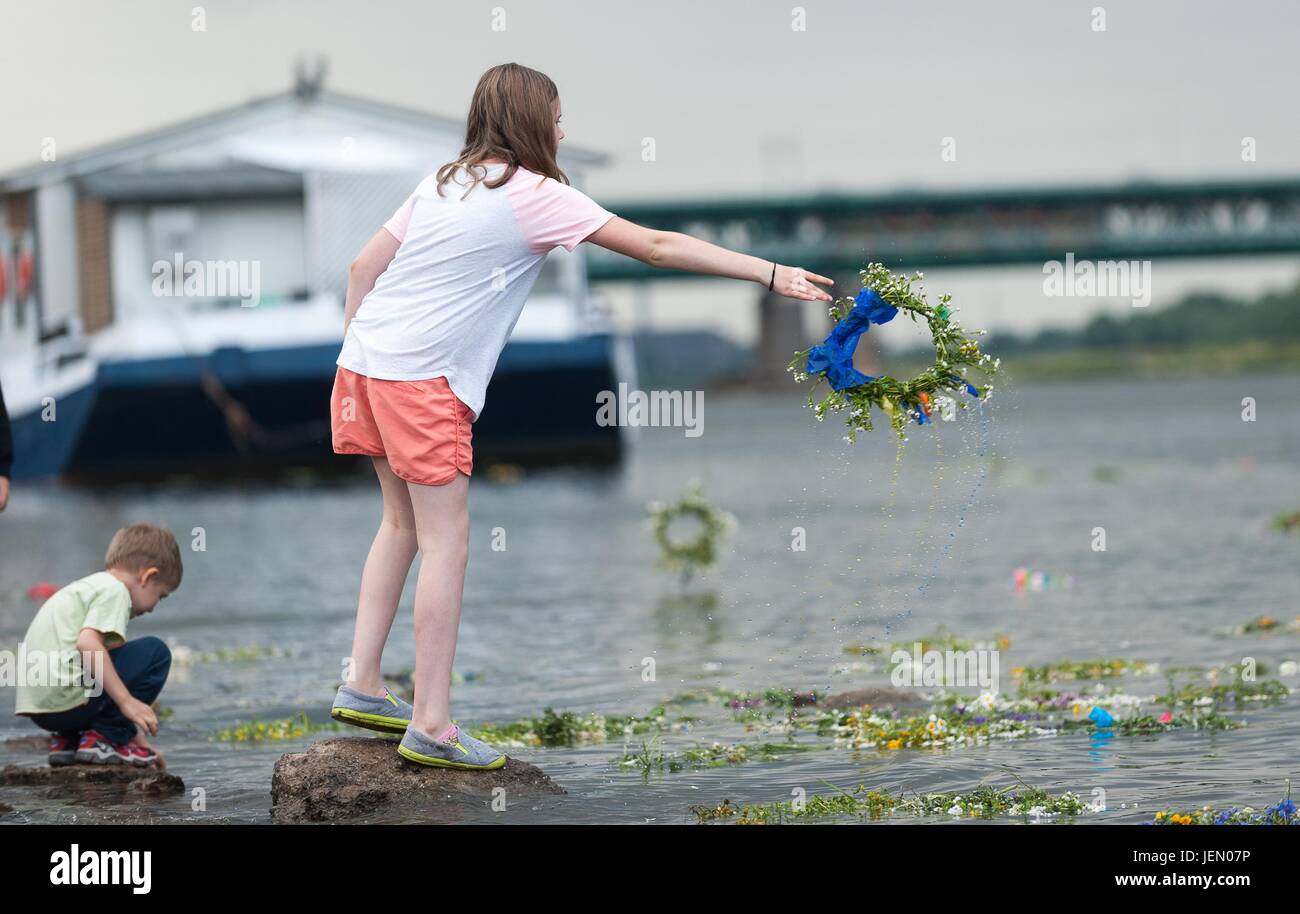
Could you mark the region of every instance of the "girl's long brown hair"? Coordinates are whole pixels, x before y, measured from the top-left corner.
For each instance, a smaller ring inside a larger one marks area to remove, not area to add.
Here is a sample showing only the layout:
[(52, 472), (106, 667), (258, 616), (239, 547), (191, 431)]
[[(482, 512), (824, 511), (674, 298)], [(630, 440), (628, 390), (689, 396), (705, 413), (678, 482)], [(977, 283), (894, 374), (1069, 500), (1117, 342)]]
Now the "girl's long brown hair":
[[(543, 73), (516, 63), (506, 63), (489, 68), (481, 77), (473, 94), (467, 118), (465, 143), (456, 161), (441, 166), (436, 173), (437, 194), (443, 196), (442, 185), (460, 168), (466, 168), (471, 178), (466, 195), (480, 182), (493, 189), (509, 181), (520, 167), (568, 185), (569, 180), (556, 161), (557, 150), (553, 106), (558, 97), (558, 90), (554, 82)], [(488, 158), (504, 161), (508, 165), (500, 176), (488, 180), (485, 170), (474, 168)]]

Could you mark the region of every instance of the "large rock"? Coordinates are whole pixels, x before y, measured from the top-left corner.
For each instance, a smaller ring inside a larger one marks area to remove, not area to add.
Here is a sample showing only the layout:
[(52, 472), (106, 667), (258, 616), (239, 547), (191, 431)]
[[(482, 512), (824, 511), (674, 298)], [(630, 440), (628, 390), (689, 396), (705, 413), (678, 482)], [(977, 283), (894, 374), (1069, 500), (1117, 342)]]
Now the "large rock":
[(276, 762), (272, 780), (272, 818), (279, 823), (328, 822), (364, 816), (411, 821), (456, 821), (461, 817), (451, 800), (459, 798), (492, 800), (495, 788), (504, 788), (507, 804), (516, 796), (565, 793), (537, 767), (509, 757), (504, 767), (490, 772), (421, 766), (400, 758), (395, 741), (375, 738), (340, 737), (317, 742), (305, 752), (286, 754)]
[(153, 767), (138, 767), (126, 765), (103, 765), (75, 764), (57, 767), (9, 765), (0, 770), (0, 786), (21, 786), (74, 791), (80, 788), (102, 786), (120, 787), (127, 792), (147, 796), (164, 796), (182, 793), (185, 788), (181, 777)]

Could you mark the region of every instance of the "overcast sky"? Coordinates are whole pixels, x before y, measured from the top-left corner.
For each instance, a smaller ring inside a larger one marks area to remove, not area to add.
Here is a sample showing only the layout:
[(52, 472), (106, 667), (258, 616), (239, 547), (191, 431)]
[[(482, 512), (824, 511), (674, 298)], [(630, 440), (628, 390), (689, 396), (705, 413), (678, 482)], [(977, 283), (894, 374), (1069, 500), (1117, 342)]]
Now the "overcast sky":
[[(1294, 93), (1300, 84), (1300, 4), (1275, 0), (1124, 0), (1120, 2), (1055, 0), (892, 2), (733, 0), (422, 2), (418, 0), (234, 0), (119, 3), (0, 0), (4, 96), (0, 170), (36, 161), (42, 137), (55, 137), (61, 154), (287, 89), (295, 55), (328, 54), (330, 88), (461, 118), (479, 74), (491, 64), (513, 60), (544, 70), (559, 84), (569, 140), (610, 153), (612, 166), (589, 177), (586, 190), (607, 206), (629, 198), (951, 186), (957, 187), (1184, 177), (1242, 178), (1300, 174), (1300, 126)], [(1034, 268), (927, 272), (930, 290), (954, 292), (969, 324), (1019, 327), (1080, 321), (1105, 303), (1042, 297), (1040, 271)], [(1254, 289), (1291, 284), (1299, 273), (1300, 257), (1155, 266), (1156, 306), (1196, 285)], [(744, 286), (714, 282), (657, 286), (653, 313), (662, 320), (717, 323), (743, 337), (749, 332), (752, 292)], [(1257, 141), (1258, 162), (1242, 163), (1240, 142), (1249, 135)], [(639, 151), (646, 136), (656, 141), (656, 162), (643, 162)], [(957, 161), (940, 159), (943, 137), (956, 139)], [(191, 29), (195, 7), (205, 10), (206, 32)], [(806, 11), (806, 32), (791, 29), (797, 8)], [(1093, 30), (1097, 6), (1105, 10), (1105, 31)]]

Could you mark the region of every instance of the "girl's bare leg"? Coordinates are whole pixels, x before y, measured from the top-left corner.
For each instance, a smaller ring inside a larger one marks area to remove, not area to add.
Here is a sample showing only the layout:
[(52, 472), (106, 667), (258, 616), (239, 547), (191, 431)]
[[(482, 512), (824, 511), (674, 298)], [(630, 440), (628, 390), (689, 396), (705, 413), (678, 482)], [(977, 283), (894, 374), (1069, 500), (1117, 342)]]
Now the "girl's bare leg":
[(386, 458), (376, 456), (373, 460), (383, 495), (383, 516), (366, 561), (362, 575), (348, 686), (366, 694), (382, 695), (384, 691), (381, 672), (382, 655), (417, 547), (415, 520), (406, 482), (393, 473)]
[(417, 582), (415, 605), (416, 661), (413, 725), (432, 738), (438, 738), (450, 725), (449, 696), (468, 553), (468, 476), (458, 473), (454, 480), (440, 487), (407, 483), (414, 514), (421, 562)]

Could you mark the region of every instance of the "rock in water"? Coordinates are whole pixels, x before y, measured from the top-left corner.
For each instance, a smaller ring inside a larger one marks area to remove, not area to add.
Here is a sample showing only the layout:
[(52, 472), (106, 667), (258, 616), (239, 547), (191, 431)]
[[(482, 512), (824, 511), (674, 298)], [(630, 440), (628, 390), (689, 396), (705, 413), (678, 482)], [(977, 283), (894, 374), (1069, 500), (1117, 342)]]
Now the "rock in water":
[(272, 780), (272, 818), (281, 823), (328, 822), (377, 814), (414, 821), (454, 821), (460, 816), (447, 806), (449, 795), (492, 800), (494, 788), (505, 788), (507, 804), (516, 796), (565, 793), (537, 767), (509, 757), (502, 769), (483, 771), (428, 767), (409, 762), (397, 755), (397, 740), (343, 737), (318, 741), (305, 752), (286, 754), (276, 762)]
[(816, 703), (817, 707), (832, 710), (842, 710), (860, 707), (865, 705), (876, 707), (921, 704), (925, 699), (918, 693), (886, 688), (867, 688), (828, 695)]
[(153, 767), (138, 767), (126, 765), (98, 765), (77, 764), (57, 767), (9, 765), (0, 770), (0, 786), (23, 786), (62, 789), (76, 789), (84, 786), (121, 785), (129, 793), (150, 796), (165, 796), (184, 792), (184, 783), (180, 777)]

